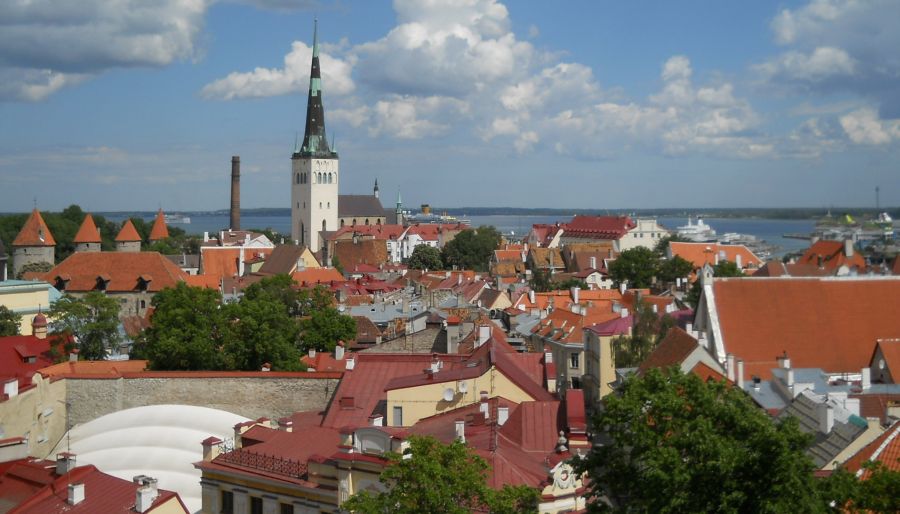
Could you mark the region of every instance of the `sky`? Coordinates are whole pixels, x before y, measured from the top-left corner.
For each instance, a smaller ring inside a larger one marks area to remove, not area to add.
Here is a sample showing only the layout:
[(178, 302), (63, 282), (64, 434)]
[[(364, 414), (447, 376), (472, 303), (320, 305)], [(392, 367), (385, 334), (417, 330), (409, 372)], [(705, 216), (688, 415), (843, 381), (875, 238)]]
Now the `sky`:
[(479, 0), (154, 0), (15, 0), (0, 3), (0, 212), (60, 209), (75, 203), (90, 211), (151, 210), (184, 211), (228, 208), (231, 155), (242, 157), (242, 207), (289, 207), (290, 158), (296, 136), (303, 135), (314, 19), (318, 20), (326, 130), (340, 152), (341, 194), (368, 194), (377, 178), (386, 207), (401, 193), (405, 206), (475, 207), (488, 206), (615, 209), (646, 208), (875, 206), (875, 187), (880, 187), (880, 205), (900, 206), (900, 3), (895, 0), (819, 0), (768, 2), (558, 0), (551, 2)]

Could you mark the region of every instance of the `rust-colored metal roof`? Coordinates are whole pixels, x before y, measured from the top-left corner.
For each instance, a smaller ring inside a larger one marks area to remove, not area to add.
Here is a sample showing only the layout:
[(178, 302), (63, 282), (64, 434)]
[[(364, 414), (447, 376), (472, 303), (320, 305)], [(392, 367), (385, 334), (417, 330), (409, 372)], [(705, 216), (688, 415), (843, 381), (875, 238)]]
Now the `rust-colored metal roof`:
[(87, 213), (73, 241), (75, 243), (101, 243), (102, 239), (91, 214)]
[(38, 210), (34, 209), (28, 218), (12, 244), (13, 247), (20, 246), (55, 246), (56, 242)]
[(673, 365), (679, 365), (699, 346), (697, 340), (679, 327), (674, 327), (669, 330), (664, 338), (654, 350), (639, 366), (639, 372), (642, 373), (654, 368), (666, 368)]

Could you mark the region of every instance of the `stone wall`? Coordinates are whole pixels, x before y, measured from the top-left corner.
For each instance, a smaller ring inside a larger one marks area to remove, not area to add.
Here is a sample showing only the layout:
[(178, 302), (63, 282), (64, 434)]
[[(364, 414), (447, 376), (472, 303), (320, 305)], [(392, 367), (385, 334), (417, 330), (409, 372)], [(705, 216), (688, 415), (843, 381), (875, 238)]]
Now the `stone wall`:
[(257, 373), (240, 376), (235, 373), (216, 374), (212, 373), (141, 373), (106, 379), (67, 377), (67, 399), (70, 405), (70, 422), (73, 426), (119, 410), (142, 406), (166, 404), (181, 404), (215, 408), (255, 419), (263, 416), (275, 419), (300, 411), (325, 409), (339, 382), (339, 375), (334, 373), (322, 373), (317, 376), (283, 376), (264, 377)]

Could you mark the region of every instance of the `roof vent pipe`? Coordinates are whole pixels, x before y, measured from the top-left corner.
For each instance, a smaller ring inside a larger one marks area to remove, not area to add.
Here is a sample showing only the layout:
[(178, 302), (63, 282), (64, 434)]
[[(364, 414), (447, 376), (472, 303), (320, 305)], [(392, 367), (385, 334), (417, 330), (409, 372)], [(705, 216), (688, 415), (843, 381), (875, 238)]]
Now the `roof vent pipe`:
[(85, 487), (83, 483), (76, 484), (68, 484), (68, 494), (67, 503), (70, 505), (76, 505), (82, 502), (85, 498)]

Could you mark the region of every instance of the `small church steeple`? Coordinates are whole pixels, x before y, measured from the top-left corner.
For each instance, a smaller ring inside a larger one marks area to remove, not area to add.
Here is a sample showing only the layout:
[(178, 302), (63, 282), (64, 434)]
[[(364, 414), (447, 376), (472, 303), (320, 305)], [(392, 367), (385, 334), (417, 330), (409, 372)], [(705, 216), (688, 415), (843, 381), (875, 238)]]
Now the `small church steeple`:
[(379, 198), (379, 188), (377, 178), (375, 179), (374, 188), (374, 196), (376, 199)]

